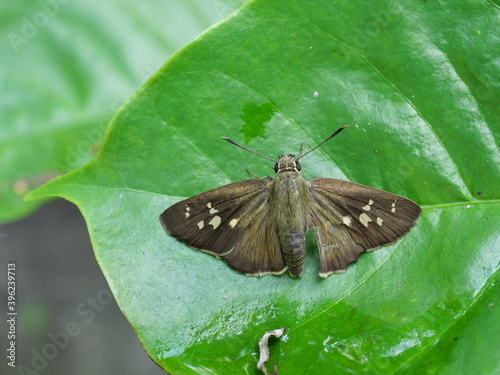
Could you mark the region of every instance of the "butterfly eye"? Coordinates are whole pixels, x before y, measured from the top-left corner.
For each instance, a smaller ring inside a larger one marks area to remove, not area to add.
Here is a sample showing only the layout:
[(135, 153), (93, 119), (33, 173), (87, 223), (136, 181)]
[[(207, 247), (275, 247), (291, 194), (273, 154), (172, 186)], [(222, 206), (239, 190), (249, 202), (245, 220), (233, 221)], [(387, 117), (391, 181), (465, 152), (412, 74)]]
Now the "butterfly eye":
[(299, 161), (295, 161), (295, 165), (298, 172), (299, 171), (301, 170), (301, 165)]
[(276, 173), (278, 173), (279, 168), (278, 167), (278, 163), (275, 163), (274, 167), (273, 168)]

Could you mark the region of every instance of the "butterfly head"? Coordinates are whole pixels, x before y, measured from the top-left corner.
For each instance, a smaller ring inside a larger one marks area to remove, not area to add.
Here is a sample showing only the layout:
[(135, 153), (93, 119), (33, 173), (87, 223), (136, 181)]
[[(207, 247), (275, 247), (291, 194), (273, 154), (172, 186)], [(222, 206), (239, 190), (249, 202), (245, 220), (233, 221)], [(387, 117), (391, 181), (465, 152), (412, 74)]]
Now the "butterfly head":
[(278, 160), (274, 166), (274, 169), (276, 173), (285, 172), (297, 172), (301, 170), (301, 166), (299, 162), (296, 158), (295, 155), (289, 154), (285, 155), (281, 155)]

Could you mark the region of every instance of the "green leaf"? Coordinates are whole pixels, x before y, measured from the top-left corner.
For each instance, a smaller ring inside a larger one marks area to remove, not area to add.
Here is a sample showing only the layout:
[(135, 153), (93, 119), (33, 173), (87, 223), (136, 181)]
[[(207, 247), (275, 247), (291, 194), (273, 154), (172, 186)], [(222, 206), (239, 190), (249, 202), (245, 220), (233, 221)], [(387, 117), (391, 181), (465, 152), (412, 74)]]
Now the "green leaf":
[[(78, 204), (86, 218), (97, 258), (123, 312), (134, 327), (149, 355), (171, 374), (257, 374), (258, 341), (266, 331), (286, 327), (285, 336), (271, 342), (271, 359), (283, 374), (376, 374), (490, 374), (500, 371), (499, 230), (500, 199), (499, 98), (499, 9), (493, 2), (475, 1), (449, 2), (380, 1), (356, 3), (332, 1), (264, 0), (250, 2), (231, 17), (177, 53), (116, 115), (99, 154), (90, 164), (37, 190), (30, 197), (62, 196)], [(409, 197), (423, 206), (424, 213), (411, 233), (396, 244), (362, 256), (347, 272), (320, 279), (317, 272), (318, 261), (314, 238), (308, 233), (305, 275), (296, 281), (287, 275), (252, 278), (239, 274), (212, 256), (192, 250), (164, 233), (157, 218), (162, 211), (178, 200), (247, 177), (245, 167), (259, 175), (268, 175), (272, 164), (218, 139), (226, 135), (266, 155), (273, 156), (312, 147), (345, 123), (353, 126), (303, 159), (303, 177), (337, 177)]]
[(91, 0), (84, 3), (55, 0), (30, 1), (20, 0), (14, 3), (4, 2), (0, 5), (0, 35), (4, 41), (0, 58), (0, 85), (3, 95), (0, 105), (0, 198), (0, 222), (9, 221), (22, 217), (38, 206), (41, 202), (24, 202), (23, 197), (28, 191), (59, 175), (85, 164), (94, 156), (113, 112), (153, 73), (157, 70), (169, 55), (244, 1), (236, 0), (229, 4), (199, 0), (149, 1), (146, 6), (139, 2), (125, 4), (121, 1), (101, 1)]

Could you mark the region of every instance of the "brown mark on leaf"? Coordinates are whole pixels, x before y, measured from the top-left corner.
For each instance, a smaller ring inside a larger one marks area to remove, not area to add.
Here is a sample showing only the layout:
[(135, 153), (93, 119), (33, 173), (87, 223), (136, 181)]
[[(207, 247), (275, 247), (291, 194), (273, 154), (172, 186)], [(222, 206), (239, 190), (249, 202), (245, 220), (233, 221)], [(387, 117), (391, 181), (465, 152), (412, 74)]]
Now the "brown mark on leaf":
[(256, 367), (266, 375), (278, 375), (278, 370), (277, 365), (273, 362), (274, 369), (272, 373), (269, 373), (265, 365), (268, 360), (269, 360), (270, 356), (268, 342), (270, 336), (274, 336), (277, 338), (281, 337), (284, 332), (285, 328), (282, 328), (266, 332), (263, 336), (259, 342), (260, 357)]

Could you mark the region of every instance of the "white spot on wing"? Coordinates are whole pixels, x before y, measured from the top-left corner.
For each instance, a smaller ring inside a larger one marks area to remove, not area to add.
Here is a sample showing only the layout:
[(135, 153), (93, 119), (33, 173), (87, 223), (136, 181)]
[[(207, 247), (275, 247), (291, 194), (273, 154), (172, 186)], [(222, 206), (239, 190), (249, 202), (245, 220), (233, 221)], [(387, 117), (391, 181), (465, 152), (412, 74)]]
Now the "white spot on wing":
[(365, 205), (363, 208), (363, 210), (368, 211), (370, 211), (371, 208), (370, 205)]
[(396, 202), (392, 203), (391, 208), (392, 206), (391, 211), (393, 213), (397, 212), (396, 211), (396, 203), (394, 203)]
[(209, 212), (210, 214), (214, 214), (220, 212), (214, 208), (211, 208)]
[(221, 220), (220, 216), (217, 215), (213, 217), (208, 224), (213, 226), (214, 231), (220, 224), (221, 222)]
[(234, 228), (239, 221), (239, 219), (235, 218), (233, 219), (229, 222), (229, 226), (232, 228)]
[(190, 214), (189, 212), (185, 212), (186, 219), (187, 218), (191, 215)]
[(360, 222), (366, 227), (369, 225), (367, 224), (373, 220), (366, 214), (366, 213), (362, 213), (359, 217)]
[(204, 222), (203, 220), (197, 223), (197, 224), (200, 230), (204, 227)]
[(212, 208), (212, 205), (210, 201), (207, 205), (208, 208)]
[(376, 223), (380, 226), (382, 226), (383, 220), (382, 218), (378, 217), (377, 216)]
[(342, 219), (343, 224), (347, 225), (345, 226), (350, 226), (352, 220), (351, 219), (349, 216), (343, 216)]
[(368, 204), (371, 205), (375, 204), (374, 203), (374, 201), (370, 199), (369, 200)]

